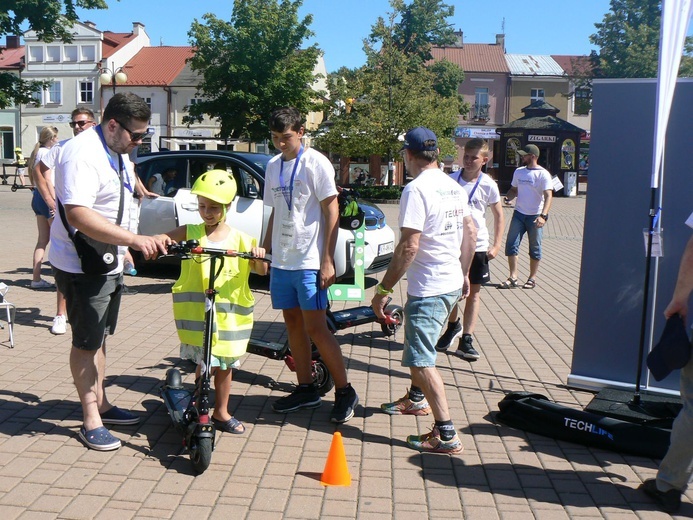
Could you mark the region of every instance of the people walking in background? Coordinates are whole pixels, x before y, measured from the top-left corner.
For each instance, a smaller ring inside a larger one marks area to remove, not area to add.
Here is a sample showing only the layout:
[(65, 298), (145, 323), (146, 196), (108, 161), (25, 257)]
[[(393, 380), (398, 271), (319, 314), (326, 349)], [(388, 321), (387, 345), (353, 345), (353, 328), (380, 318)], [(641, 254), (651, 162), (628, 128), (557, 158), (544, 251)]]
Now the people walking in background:
[[(35, 174), (36, 188), (40, 191), (52, 214), (55, 215), (56, 209), (56, 202), (54, 184), (54, 168), (59, 158), (62, 147), (69, 139), (59, 142), (50, 149), (49, 153), (45, 154), (36, 165)], [(79, 107), (72, 111), (69, 125), (72, 129), (74, 136), (94, 126), (95, 122), (93, 112), (85, 107)], [(67, 312), (65, 299), (63, 294), (58, 288), (57, 293), (56, 313), (50, 331), (57, 335), (65, 334), (67, 330)]]
[[(682, 496), (693, 478), (693, 355), (680, 371), (680, 395), (684, 405), (672, 425), (669, 448), (659, 467), (656, 478), (644, 481), (640, 489), (655, 499), (665, 512), (674, 513), (680, 509)], [(688, 315), (688, 304), (693, 288), (693, 236), (688, 242), (683, 254), (676, 284), (672, 298), (664, 312), (667, 319), (677, 314), (681, 316), (685, 322)], [(693, 213), (685, 221), (689, 227), (693, 228)]]
[[(496, 182), (482, 171), (489, 159), (489, 146), (483, 139), (473, 138), (465, 144), (463, 154), (463, 171), (453, 172), (450, 176), (464, 188), (468, 195), (471, 215), (477, 228), (476, 250), (469, 270), (470, 294), (465, 300), (462, 323), (459, 318), (458, 305), (454, 306), (450, 316), (447, 328), (436, 345), (436, 351), (446, 351), (457, 337), (461, 337), (456, 354), (471, 363), (479, 359), (480, 355), (473, 345), (473, 335), (477, 322), (481, 298), (481, 286), (490, 282), (489, 261), (494, 259), (498, 254), (504, 228), (504, 218), (500, 195)], [(490, 245), (489, 232), (486, 222), (486, 209), (491, 208), (494, 224), (493, 246)]]
[(437, 354), (435, 346), (444, 325), (460, 297), (466, 297), (470, 291), (468, 274), (476, 243), (476, 229), (471, 215), (466, 191), (438, 167), (439, 150), (436, 136), (430, 129), (418, 127), (407, 132), (401, 153), (407, 172), (414, 179), (405, 186), (401, 196), (399, 218), (400, 238), (389, 266), (371, 302), (376, 316), (383, 319), (389, 293), (406, 272), (408, 283), (404, 325), (405, 332), (402, 365), (410, 369), (412, 385), (408, 394), (395, 402), (383, 404), (380, 409), (389, 414), (425, 415), (432, 411), (435, 422), (431, 432), (423, 435), (412, 435), (407, 438), (407, 445), (420, 451), (460, 453), (463, 449), (449, 412), (443, 381), (435, 365)]
[(534, 289), (542, 253), (541, 248), (543, 229), (547, 222), (552, 201), (552, 183), (551, 174), (537, 163), (540, 153), (539, 149), (536, 145), (530, 144), (517, 152), (521, 157), (524, 166), (515, 170), (511, 183), (511, 187), (504, 200), (507, 204), (517, 196), (515, 208), (509, 227), (505, 249), (509, 267), (509, 277), (497, 287), (501, 289), (513, 289), (519, 287), (517, 264), (517, 259), (522, 238), (527, 232), (529, 241), (530, 270), (528, 279), (521, 287), (525, 289)]
[(266, 169), (264, 203), (272, 209), (264, 244), (265, 249), (272, 253), (270, 290), (273, 308), (282, 310), (287, 329), (290, 348), (295, 361), (298, 386), (290, 395), (278, 399), (273, 405), (275, 412), (286, 413), (320, 406), (321, 398), (313, 383), (311, 367), (311, 343), (312, 339), (335, 382), (335, 402), (330, 418), (332, 422), (343, 423), (352, 418), (358, 402), (358, 396), (348, 381), (344, 361), (339, 344), (326, 325), (327, 288), (335, 282), (334, 254), (337, 240), (339, 210), (334, 169), (328, 158), (311, 148), (303, 149), (302, 140), (304, 133), (303, 118), (296, 108), (279, 108), (272, 113), (269, 122), (273, 144), (281, 153), (270, 160)]
[[(58, 141), (58, 130), (54, 126), (43, 127), (39, 135), (39, 139), (30, 157), (28, 165), (31, 184), (38, 187), (33, 190), (31, 206), (36, 216), (38, 232), (37, 242), (33, 253), (32, 276), (30, 287), (34, 289), (43, 289), (54, 288), (53, 284), (41, 278), (41, 272), (44, 255), (50, 239), (50, 224), (55, 214), (55, 207), (47, 204), (46, 199), (50, 200), (50, 193), (48, 189), (42, 182), (42, 176), (36, 174), (36, 166), (49, 151)], [(42, 184), (39, 188), (37, 184)]]
[[(101, 124), (73, 138), (62, 147), (55, 171), (55, 191), (59, 207), (63, 205), (66, 223), (60, 217), (51, 230), (51, 244), (49, 259), (54, 268), (57, 285), (65, 295), (72, 334), (72, 347), (70, 353), (70, 368), (83, 410), (83, 423), (78, 435), (88, 448), (103, 451), (118, 449), (122, 443), (103, 424), (127, 425), (139, 423), (140, 417), (112, 405), (107, 398), (104, 384), (106, 367), (106, 337), (115, 332), (121, 298), (123, 247), (131, 247), (142, 252), (145, 259), (154, 258), (160, 253), (166, 253), (166, 242), (160, 238), (133, 234), (128, 229), (129, 212), (121, 210), (129, 207), (135, 180), (133, 165), (126, 155), (146, 137), (151, 111), (143, 99), (131, 93), (118, 93), (111, 98), (105, 108)], [(73, 234), (75, 228), (94, 241), (118, 245), (117, 266), (105, 274), (86, 274), (66, 225)]]

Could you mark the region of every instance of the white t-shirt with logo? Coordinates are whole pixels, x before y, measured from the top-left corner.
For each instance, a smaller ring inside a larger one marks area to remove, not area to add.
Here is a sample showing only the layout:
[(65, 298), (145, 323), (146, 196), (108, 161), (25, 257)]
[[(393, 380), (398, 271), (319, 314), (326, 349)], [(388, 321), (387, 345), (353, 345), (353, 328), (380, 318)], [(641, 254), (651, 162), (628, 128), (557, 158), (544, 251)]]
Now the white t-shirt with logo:
[(486, 221), (486, 214), (487, 206), (500, 202), (500, 193), (496, 182), (488, 175), (482, 172), (479, 173), (479, 183), (475, 190), (476, 180), (468, 182), (462, 176), (464, 171), (460, 170), (459, 172), (454, 172), (449, 176), (463, 187), (469, 196), (471, 196), (469, 203), (471, 211), (471, 215), (477, 228), (477, 235), (476, 252), (488, 252), (490, 245), (490, 236)]
[(421, 232), (417, 254), (407, 271), (408, 294), (418, 297), (428, 297), (450, 293), (462, 287), (464, 279), (460, 262), (461, 248), (463, 237), (463, 218), (470, 215), (467, 193), (460, 185), (439, 169), (427, 169), (422, 172), (404, 188), (400, 201), (399, 224), (400, 228), (410, 228)]
[(527, 215), (536, 215), (540, 214), (543, 208), (544, 200), (543, 192), (552, 189), (552, 183), (551, 174), (545, 169), (541, 167), (534, 168), (520, 167), (514, 171), (511, 186), (516, 187), (518, 191), (515, 208), (520, 213)]
[[(281, 154), (274, 157), (267, 163), (263, 203), (274, 208), (272, 239), (272, 267), (287, 270), (320, 269), (325, 237), (325, 224), (320, 201), (338, 194), (335, 183), (335, 170), (328, 158), (312, 148), (306, 148), (301, 155), (295, 174), (292, 196), (290, 188), (292, 174), (297, 159), (282, 162)], [(284, 183), (279, 182), (281, 170)], [(291, 210), (285, 196), (290, 198)]]
[[(75, 205), (91, 208), (112, 223), (116, 222), (119, 208), (121, 188), (118, 173), (111, 165), (119, 166), (118, 154), (111, 151), (107, 153), (95, 128), (91, 128), (62, 144), (57, 163), (54, 166), (56, 198), (64, 205)], [(49, 250), (49, 262), (58, 269), (73, 273), (82, 273), (80, 260), (59, 215), (57, 215), (51, 227), (51, 246)], [(132, 192), (125, 186), (123, 190), (123, 205), (124, 209), (120, 225), (123, 229), (128, 229), (130, 204), (132, 199)], [(125, 153), (122, 157), (125, 169), (124, 183), (134, 188), (135, 183), (134, 166)], [(119, 245), (118, 267), (110, 273), (122, 272), (123, 257), (127, 248)]]

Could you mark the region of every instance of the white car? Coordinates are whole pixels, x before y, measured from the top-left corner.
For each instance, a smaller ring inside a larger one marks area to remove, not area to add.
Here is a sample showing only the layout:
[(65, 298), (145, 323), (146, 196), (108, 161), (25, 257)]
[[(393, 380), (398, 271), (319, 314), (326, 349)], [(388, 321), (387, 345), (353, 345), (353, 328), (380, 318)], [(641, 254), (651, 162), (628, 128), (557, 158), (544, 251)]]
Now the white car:
[[(139, 220), (139, 234), (153, 235), (169, 231), (181, 225), (202, 222), (198, 212), (196, 196), (190, 194), (190, 188), (196, 178), (202, 173), (211, 169), (224, 169), (234, 174), (238, 187), (238, 193), (232, 203), (232, 208), (227, 217), (229, 224), (257, 238), (260, 245), (264, 238), (271, 209), (263, 204), (264, 174), (267, 163), (272, 156), (266, 154), (206, 150), (168, 151), (143, 154), (137, 158), (137, 172), (146, 187), (156, 174), (160, 174), (165, 178), (172, 178), (171, 168), (175, 170), (175, 176), (165, 186), (164, 195), (154, 199), (146, 199), (142, 201)], [(365, 269), (366, 275), (386, 270), (393, 255), (395, 243), (394, 231), (386, 224), (384, 213), (375, 205), (359, 201), (359, 205), (365, 213), (366, 232)], [(354, 259), (353, 246), (354, 239), (352, 231), (340, 228), (335, 253), (335, 264), (337, 279), (352, 275)]]

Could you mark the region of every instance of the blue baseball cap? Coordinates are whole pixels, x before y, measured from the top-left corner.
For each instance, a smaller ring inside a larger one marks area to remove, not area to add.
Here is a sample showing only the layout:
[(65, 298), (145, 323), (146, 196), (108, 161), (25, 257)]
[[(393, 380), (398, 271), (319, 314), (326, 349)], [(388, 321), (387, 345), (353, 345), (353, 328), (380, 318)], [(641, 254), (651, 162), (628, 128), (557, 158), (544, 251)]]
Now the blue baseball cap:
[(427, 128), (423, 127), (417, 127), (408, 131), (405, 136), (403, 145), (401, 150), (407, 149), (415, 152), (426, 151), (435, 151), (438, 149), (437, 138), (434, 132)]

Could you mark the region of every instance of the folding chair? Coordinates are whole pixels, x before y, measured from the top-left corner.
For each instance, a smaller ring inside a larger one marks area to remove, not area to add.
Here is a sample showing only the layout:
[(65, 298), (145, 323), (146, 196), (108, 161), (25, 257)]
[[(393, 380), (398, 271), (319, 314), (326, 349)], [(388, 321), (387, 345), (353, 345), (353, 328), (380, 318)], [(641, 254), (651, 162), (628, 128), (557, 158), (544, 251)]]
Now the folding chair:
[[(15, 317), (16, 308), (15, 305), (7, 301), (5, 296), (9, 289), (9, 287), (4, 283), (0, 282), (0, 308), (5, 308), (6, 312), (6, 319), (8, 326), (9, 334), (10, 348), (14, 348), (13, 328)], [(0, 328), (5, 328), (1, 323)]]

